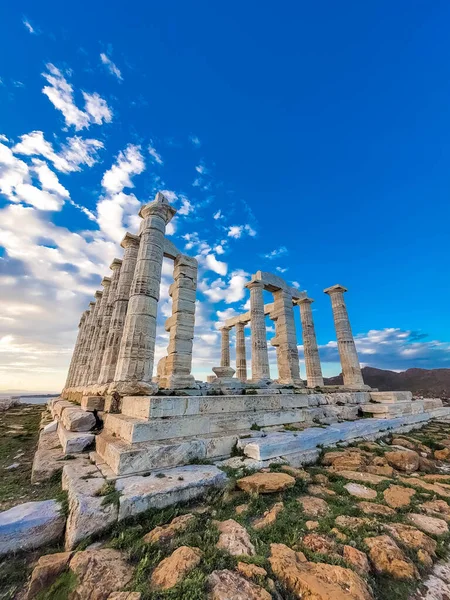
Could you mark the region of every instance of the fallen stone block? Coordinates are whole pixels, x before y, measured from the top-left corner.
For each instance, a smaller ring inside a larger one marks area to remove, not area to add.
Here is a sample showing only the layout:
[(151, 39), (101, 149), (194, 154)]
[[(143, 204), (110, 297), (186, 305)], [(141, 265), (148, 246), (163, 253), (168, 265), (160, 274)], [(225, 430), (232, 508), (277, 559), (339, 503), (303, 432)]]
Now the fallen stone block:
[(54, 542), (60, 538), (64, 530), (65, 520), (61, 504), (52, 500), (37, 502), (30, 502), (19, 505), (0, 513), (0, 555), (36, 548)]
[(63, 412), (61, 418), (61, 422), (66, 430), (76, 432), (86, 432), (90, 431), (95, 427), (96, 423), (95, 416), (91, 412), (87, 412), (78, 407), (66, 408)]
[(42, 428), (42, 432), (45, 433), (51, 433), (56, 432), (58, 424), (58, 420), (54, 420), (49, 423), (48, 423)]
[(66, 429), (59, 423), (57, 431), (58, 437), (65, 454), (72, 454), (81, 453), (92, 445), (95, 438), (94, 434), (86, 432), (71, 432)]
[(105, 400), (104, 396), (93, 396), (83, 396), (81, 400), (81, 408), (85, 411), (92, 412), (96, 410), (103, 411), (105, 406)]
[(378, 403), (389, 403), (408, 402), (412, 402), (412, 393), (409, 391), (388, 391), (378, 392), (372, 391), (374, 392), (369, 392), (371, 400)]
[(58, 436), (56, 432), (47, 433), (43, 430), (40, 435), (37, 449), (34, 456), (32, 468), (31, 483), (37, 483), (48, 480), (55, 473), (62, 470), (63, 464), (61, 461), (64, 456), (64, 452), (60, 445)]

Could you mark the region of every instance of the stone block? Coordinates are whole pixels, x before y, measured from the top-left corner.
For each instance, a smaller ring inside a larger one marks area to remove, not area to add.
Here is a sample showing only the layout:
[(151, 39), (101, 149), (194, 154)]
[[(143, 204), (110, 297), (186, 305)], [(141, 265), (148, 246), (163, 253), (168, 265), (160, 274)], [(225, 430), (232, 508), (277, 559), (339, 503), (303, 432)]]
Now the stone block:
[(104, 410), (105, 400), (104, 396), (83, 396), (81, 402), (81, 408), (85, 411), (92, 412), (96, 410), (100, 411)]
[(61, 470), (63, 466), (61, 462), (64, 456), (64, 452), (61, 447), (59, 441), (58, 436), (56, 432), (45, 433), (43, 429), (40, 435), (37, 449), (34, 455), (32, 468), (31, 483), (39, 483), (48, 480), (55, 473)]
[(75, 408), (66, 408), (63, 412), (61, 418), (61, 422), (66, 430), (76, 432), (86, 432), (92, 430), (96, 424), (95, 416), (91, 412), (87, 412), (78, 407)]
[(193, 465), (180, 467), (161, 472), (162, 477), (152, 474), (147, 477), (133, 476), (116, 480), (116, 489), (121, 492), (119, 510), (119, 520), (139, 514), (151, 508), (159, 509), (196, 498), (203, 497), (209, 488), (214, 487), (222, 488), (226, 483), (228, 477), (215, 466), (205, 465)]
[(53, 499), (39, 502), (29, 502), (21, 504), (0, 513), (0, 555), (38, 548), (56, 541), (60, 538), (64, 530), (65, 520), (61, 505)]
[(72, 402), (71, 402), (64, 400), (58, 400), (53, 404), (51, 408), (51, 412), (54, 419), (55, 418), (60, 419), (63, 411), (67, 408), (74, 408), (77, 406)]
[(42, 433), (46, 434), (48, 433), (52, 433), (56, 432), (58, 424), (58, 422), (56, 419), (46, 424), (42, 429)]
[(195, 311), (195, 301), (190, 301), (184, 298), (178, 297), (173, 299), (172, 304), (172, 310), (174, 314), (182, 313), (187, 314), (194, 315)]
[(370, 392), (370, 397), (373, 402), (384, 403), (389, 403), (408, 402), (412, 401), (412, 393), (408, 391), (395, 391), (389, 392), (383, 391), (385, 392)]
[(72, 432), (67, 430), (59, 423), (57, 432), (59, 440), (65, 454), (71, 454), (83, 452), (85, 450), (94, 443), (95, 438), (94, 434), (87, 432)]

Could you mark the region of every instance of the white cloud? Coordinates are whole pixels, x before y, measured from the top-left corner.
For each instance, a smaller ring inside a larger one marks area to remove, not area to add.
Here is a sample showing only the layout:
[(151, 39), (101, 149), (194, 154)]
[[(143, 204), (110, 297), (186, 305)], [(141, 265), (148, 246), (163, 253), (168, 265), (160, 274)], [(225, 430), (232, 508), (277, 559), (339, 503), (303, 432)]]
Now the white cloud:
[(223, 244), (220, 244), (214, 247), (215, 254), (221, 255), (225, 253), (225, 251), (222, 245)]
[(200, 164), (195, 167), (195, 169), (199, 174), (204, 175), (208, 173), (208, 170), (202, 161)]
[(199, 138), (196, 136), (192, 135), (188, 137), (190, 138), (189, 139), (192, 144), (197, 147), (201, 146), (201, 142)]
[(291, 283), (293, 287), (300, 289), (300, 283), (296, 281), (292, 281)]
[(148, 151), (150, 155), (154, 160), (157, 164), (162, 165), (163, 163), (161, 156), (152, 145), (153, 143), (151, 139), (148, 147)]
[(285, 255), (289, 252), (285, 246), (278, 247), (280, 248), (275, 249), (268, 253), (264, 255), (264, 258), (270, 259), (274, 259), (279, 257), (280, 256)]
[(102, 186), (110, 193), (119, 193), (126, 187), (134, 188), (131, 177), (143, 172), (145, 168), (145, 163), (141, 151), (141, 147), (133, 144), (128, 144), (124, 152), (120, 151), (115, 163), (109, 170), (104, 173), (102, 180)]
[(213, 216), (214, 219), (217, 220), (223, 218), (224, 218), (222, 214), (220, 208)]
[(207, 254), (205, 260), (205, 264), (208, 269), (213, 271), (223, 276), (227, 275), (228, 267), (227, 263), (217, 260), (214, 254)]
[(181, 202), (182, 202), (181, 208), (178, 209), (177, 214), (182, 216), (186, 216), (193, 212), (194, 208), (194, 207), (190, 201), (186, 197), (182, 196), (181, 198)]
[(277, 271), (281, 273), (284, 273), (289, 269), (285, 267), (285, 268), (278, 266), (276, 267), (276, 271)]
[(248, 273), (242, 270), (237, 270), (231, 273), (228, 283), (220, 278), (214, 281), (210, 284), (206, 281), (199, 286), (201, 291), (208, 297), (210, 301), (214, 303), (223, 301), (227, 304), (231, 304), (240, 301), (244, 298), (246, 291), (244, 287), (248, 280)]
[(235, 239), (239, 239), (242, 235), (243, 231), (243, 226), (239, 226), (235, 225), (236, 226), (230, 226), (227, 233), (228, 237), (231, 237)]
[(112, 113), (105, 100), (97, 93), (88, 93), (83, 91), (82, 94), (85, 101), (85, 109), (90, 117), (90, 121), (100, 125), (104, 123), (102, 122), (108, 123), (112, 121)]
[(244, 229), (248, 234), (248, 235), (252, 237), (256, 236), (256, 231), (248, 224), (247, 223), (244, 227)]
[(22, 22), (23, 22), (23, 24), (26, 28), (30, 34), (37, 34), (37, 31), (33, 27), (29, 21), (28, 19), (24, 18)]
[(106, 66), (108, 71), (120, 81), (124, 81), (120, 70), (115, 64), (105, 53), (100, 53), (100, 57), (102, 64)]

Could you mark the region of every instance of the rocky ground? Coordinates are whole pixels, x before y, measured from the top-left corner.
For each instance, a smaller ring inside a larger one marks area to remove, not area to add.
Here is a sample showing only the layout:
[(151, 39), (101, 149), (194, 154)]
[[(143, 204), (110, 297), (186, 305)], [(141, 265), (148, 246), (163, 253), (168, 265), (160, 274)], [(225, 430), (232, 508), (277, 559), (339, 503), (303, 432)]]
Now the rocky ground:
[(277, 465), (253, 474), (229, 471), (230, 483), (226, 491), (208, 497), (200, 504), (176, 507), (147, 513), (132, 521), (122, 522), (100, 540), (86, 540), (75, 552), (67, 553), (60, 548), (45, 549), (38, 554), (14, 557), (0, 565), (0, 589), (7, 590), (8, 598), (127, 600), (151, 599), (276, 600), (306, 599), (311, 600), (405, 600), (420, 592), (422, 598), (443, 600), (450, 597), (450, 570), (445, 563), (450, 541), (450, 423), (433, 422), (417, 432), (346, 448), (324, 450), (318, 465), (301, 469)]

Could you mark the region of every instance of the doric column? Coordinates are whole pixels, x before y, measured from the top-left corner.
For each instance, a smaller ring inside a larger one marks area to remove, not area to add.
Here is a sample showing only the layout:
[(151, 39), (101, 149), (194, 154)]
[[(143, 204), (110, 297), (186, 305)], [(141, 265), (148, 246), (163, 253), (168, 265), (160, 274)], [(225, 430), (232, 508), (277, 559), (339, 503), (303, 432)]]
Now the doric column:
[(311, 303), (315, 301), (307, 297), (299, 300), (294, 300), (295, 304), (299, 305), (302, 328), (302, 333), (304, 354), (307, 382), (307, 386), (311, 388), (320, 387), (324, 385), (318, 348), (312, 313)]
[(250, 291), (251, 336), (252, 352), (251, 360), (252, 364), (252, 380), (255, 382), (270, 379), (270, 374), (267, 344), (263, 291), (264, 287), (262, 281), (254, 281), (245, 285)]
[(99, 363), (101, 360), (99, 345), (101, 337), (101, 332), (106, 308), (109, 298), (109, 294), (111, 283), (111, 279), (108, 277), (104, 277), (101, 282), (103, 289), (103, 293), (99, 305), (95, 327), (91, 344), (91, 358), (89, 362), (89, 373), (87, 383), (87, 385), (97, 384)]
[(78, 327), (78, 332), (77, 337), (72, 356), (64, 389), (67, 389), (73, 385), (74, 372), (78, 363), (81, 346), (83, 337), (84, 325), (88, 312), (89, 311), (82, 312), (82, 315)]
[(85, 335), (80, 355), (79, 367), (77, 371), (77, 379), (76, 386), (84, 386), (88, 375), (87, 370), (90, 357), (90, 347), (92, 339), (94, 324), (99, 305), (99, 301), (102, 295), (102, 291), (96, 291), (95, 296), (96, 300), (89, 303), (90, 311), (86, 324)]
[(247, 369), (246, 354), (245, 335), (244, 331), (245, 323), (236, 323), (235, 327), (236, 329), (236, 377), (242, 382), (247, 382)]
[(299, 360), (295, 324), (292, 300), (292, 295), (284, 290), (280, 289), (273, 292), (274, 301), (273, 306), (273, 310), (270, 315), (275, 322), (275, 327), (276, 331), (275, 338), (272, 339), (271, 344), (277, 348), (278, 378), (279, 383), (305, 387), (300, 377)]
[(124, 249), (124, 253), (121, 266), (118, 270), (119, 276), (114, 300), (109, 332), (107, 336), (105, 350), (102, 361), (98, 383), (101, 384), (111, 383), (114, 379), (121, 340), (125, 322), (130, 291), (133, 279), (137, 258), (139, 246), (139, 237), (128, 232), (123, 239), (121, 245)]
[(223, 327), (220, 329), (221, 333), (221, 367), (230, 367), (230, 333), (231, 327)]
[(333, 316), (336, 332), (338, 349), (340, 357), (343, 376), (344, 386), (348, 387), (359, 388), (365, 385), (364, 383), (353, 336), (343, 295), (348, 289), (340, 285), (333, 285), (323, 291), (330, 296), (332, 305)]
[(156, 326), (157, 306), (159, 295), (164, 248), (165, 228), (176, 212), (169, 204), (166, 198), (158, 192), (154, 201), (142, 207), (139, 214), (144, 220), (141, 229), (140, 242), (136, 266), (133, 279), (115, 376), (115, 388), (119, 393), (128, 394), (144, 394), (153, 393), (157, 387), (152, 382), (152, 376), (156, 335)]
[(192, 348), (194, 335), (195, 317), (195, 303), (196, 297), (198, 264), (195, 258), (180, 254), (174, 260), (174, 280), (169, 289), (169, 294), (172, 298), (172, 315), (166, 320), (165, 328), (169, 333), (169, 343), (166, 357), (160, 361), (158, 377), (159, 386), (163, 388), (176, 389), (195, 387), (195, 379), (191, 373), (192, 361)]

